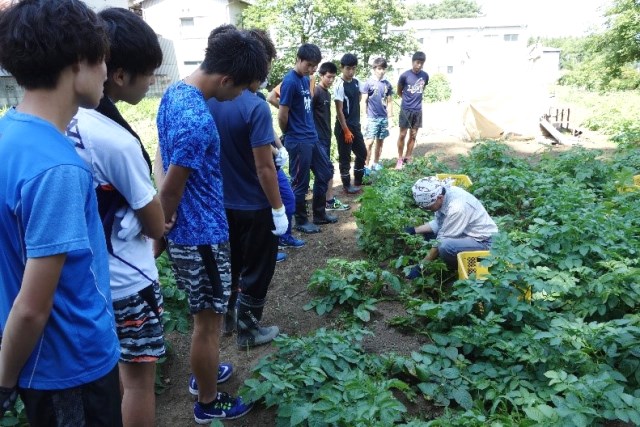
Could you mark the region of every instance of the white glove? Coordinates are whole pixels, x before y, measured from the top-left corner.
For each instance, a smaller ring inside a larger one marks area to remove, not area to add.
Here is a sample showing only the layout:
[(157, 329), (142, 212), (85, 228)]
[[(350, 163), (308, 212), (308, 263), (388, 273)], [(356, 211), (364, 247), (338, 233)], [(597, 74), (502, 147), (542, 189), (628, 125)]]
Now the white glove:
[(276, 156), (275, 157), (275, 162), (276, 166), (281, 167), (288, 163), (289, 159), (289, 156), (287, 151), (285, 147), (280, 147)]
[(121, 240), (129, 241), (140, 234), (142, 230), (142, 225), (138, 219), (136, 215), (134, 210), (129, 207), (124, 207), (119, 210), (115, 213), (116, 218), (121, 218), (120, 225), (121, 229), (117, 233), (118, 238), (123, 239)]
[(272, 215), (275, 228), (272, 232), (274, 235), (279, 236), (283, 235), (287, 230), (289, 223), (288, 219), (286, 215), (285, 208), (283, 205), (280, 209), (272, 209)]

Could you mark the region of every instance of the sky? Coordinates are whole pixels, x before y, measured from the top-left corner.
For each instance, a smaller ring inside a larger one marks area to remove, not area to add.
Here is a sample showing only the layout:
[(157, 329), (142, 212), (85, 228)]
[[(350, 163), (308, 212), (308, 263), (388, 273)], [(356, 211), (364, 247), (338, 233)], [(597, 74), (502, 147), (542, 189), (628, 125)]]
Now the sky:
[(527, 24), (532, 36), (556, 37), (561, 36), (581, 36), (587, 34), (588, 30), (595, 28), (601, 29), (604, 21), (602, 17), (611, 0), (476, 0), (487, 17), (503, 18)]

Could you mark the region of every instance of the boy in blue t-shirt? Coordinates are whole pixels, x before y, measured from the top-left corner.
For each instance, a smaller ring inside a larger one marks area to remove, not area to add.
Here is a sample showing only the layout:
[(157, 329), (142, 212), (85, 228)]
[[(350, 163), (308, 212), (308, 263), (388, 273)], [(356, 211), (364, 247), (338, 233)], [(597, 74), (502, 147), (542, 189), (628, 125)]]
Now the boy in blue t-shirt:
[[(337, 223), (338, 217), (326, 213), (326, 195), (329, 181), (333, 176), (333, 166), (325, 150), (320, 146), (313, 118), (311, 93), (309, 76), (315, 72), (321, 59), (320, 49), (314, 44), (304, 44), (298, 49), (296, 63), (293, 69), (286, 74), (281, 84), (278, 118), (279, 127), (285, 136), (285, 145), (290, 157), (289, 170), (292, 174), (292, 186), (296, 201), (296, 209), (295, 213), (296, 229), (306, 233), (320, 232), (319, 224)], [(313, 200), (312, 204), (313, 216), (313, 223), (308, 221), (307, 210), (305, 198), (309, 188), (311, 170), (314, 174)]]
[(228, 224), (225, 212), (220, 161), (220, 139), (216, 125), (207, 105), (207, 100), (215, 97), (218, 101), (233, 100), (252, 82), (265, 80), (268, 72), (266, 53), (260, 42), (228, 25), (214, 29), (210, 34), (204, 60), (200, 67), (187, 77), (169, 87), (162, 98), (157, 117), (158, 134), (163, 173), (157, 175), (165, 218), (176, 216), (175, 224), (168, 234), (168, 251), (178, 286), (189, 291), (189, 308), (194, 319), (190, 359), (193, 375), (189, 383), (190, 392), (199, 395), (194, 407), (194, 419), (201, 424), (208, 424), (215, 419), (233, 419), (245, 415), (253, 407), (239, 398), (217, 390), (219, 371), (220, 332), (230, 293), (231, 277)]
[(393, 93), (393, 88), (389, 81), (384, 78), (387, 66), (387, 62), (383, 57), (378, 57), (373, 61), (372, 68), (372, 75), (361, 88), (361, 92), (366, 95), (365, 101), (367, 108), (367, 124), (365, 133), (367, 150), (367, 155), (365, 165), (365, 172), (371, 159), (371, 151), (375, 141), (375, 152), (373, 158), (372, 170), (378, 170), (382, 168), (379, 162), (384, 141), (385, 138), (389, 136), (389, 118), (393, 113), (391, 98)]
[[(422, 127), (422, 100), (424, 88), (428, 83), (429, 77), (427, 73), (422, 70), (426, 57), (423, 52), (418, 51), (413, 54), (412, 61), (412, 69), (406, 71), (400, 76), (397, 87), (397, 95), (402, 98), (401, 109), (399, 117), (399, 126), (400, 130), (397, 144), (398, 152), (398, 157), (396, 169), (402, 169), (405, 164), (411, 161), (412, 155), (416, 140), (418, 129)], [(407, 130), (411, 130), (405, 152), (405, 141)]]
[(0, 170), (0, 244), (3, 254), (0, 261), (0, 327), (2, 338), (0, 357), (0, 417), (12, 406), (19, 391), (30, 425), (122, 425), (118, 371), (119, 347), (112, 310), (106, 247), (90, 170), (75, 151), (73, 143), (63, 133), (79, 107), (95, 108), (101, 99), (106, 75), (105, 57), (109, 47), (105, 31), (98, 17), (82, 2), (71, 0), (31, 0), (14, 3), (0, 15), (0, 66), (10, 72), (25, 89), (24, 99), (0, 120), (0, 157), (5, 164)]

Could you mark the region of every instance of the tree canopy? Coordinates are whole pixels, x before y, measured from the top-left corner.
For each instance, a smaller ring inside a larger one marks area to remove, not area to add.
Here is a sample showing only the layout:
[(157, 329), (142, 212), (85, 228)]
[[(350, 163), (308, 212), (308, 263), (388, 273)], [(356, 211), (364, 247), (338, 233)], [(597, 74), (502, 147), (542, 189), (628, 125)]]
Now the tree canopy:
[(243, 12), (242, 23), (245, 28), (255, 27), (269, 30), (277, 47), (284, 53), (283, 57), (274, 64), (271, 74), (274, 80), (280, 78), (286, 69), (292, 66), (298, 46), (303, 43), (313, 43), (319, 46), (325, 55), (333, 58), (347, 52), (356, 54), (361, 64), (366, 64), (372, 56), (382, 55), (389, 61), (395, 60), (416, 48), (415, 40), (411, 35), (392, 31), (392, 27), (401, 27), (406, 21), (406, 9), (396, 0), (257, 0), (255, 4), (249, 7)]
[(481, 7), (477, 4), (475, 0), (443, 0), (438, 3), (432, 4), (426, 4), (422, 2), (414, 3), (408, 7), (409, 13), (408, 19), (412, 20), (423, 19), (445, 19), (468, 18), (473, 18), (478, 17), (482, 14)]

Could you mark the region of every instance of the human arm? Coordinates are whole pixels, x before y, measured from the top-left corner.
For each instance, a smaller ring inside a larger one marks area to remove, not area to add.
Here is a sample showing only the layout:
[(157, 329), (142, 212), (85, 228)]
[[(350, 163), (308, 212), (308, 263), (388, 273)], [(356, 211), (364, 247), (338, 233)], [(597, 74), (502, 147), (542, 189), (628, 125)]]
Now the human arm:
[(26, 264), (20, 290), (13, 304), (3, 331), (2, 344), (0, 351), (0, 386), (11, 388), (16, 386), (19, 374), (41, 336), (49, 318), (53, 303), (54, 296), (66, 257), (66, 253), (38, 258), (28, 258)]
[(282, 133), (285, 134), (288, 126), (289, 108), (288, 106), (284, 105), (279, 105), (278, 114), (278, 124)]
[(278, 84), (273, 90), (269, 92), (266, 98), (267, 102), (278, 110), (280, 103), (279, 101), (280, 95), (281, 84)]
[(272, 148), (271, 144), (253, 148), (253, 156), (260, 185), (269, 203), (273, 209), (278, 209), (283, 206), (280, 194), (278, 183), (277, 174), (273, 160), (271, 148)]
[(172, 164), (169, 167), (163, 181), (162, 187), (160, 191), (160, 199), (165, 218), (173, 218), (174, 214), (176, 214), (178, 206), (182, 198), (187, 181), (191, 172), (190, 168), (185, 167)]

